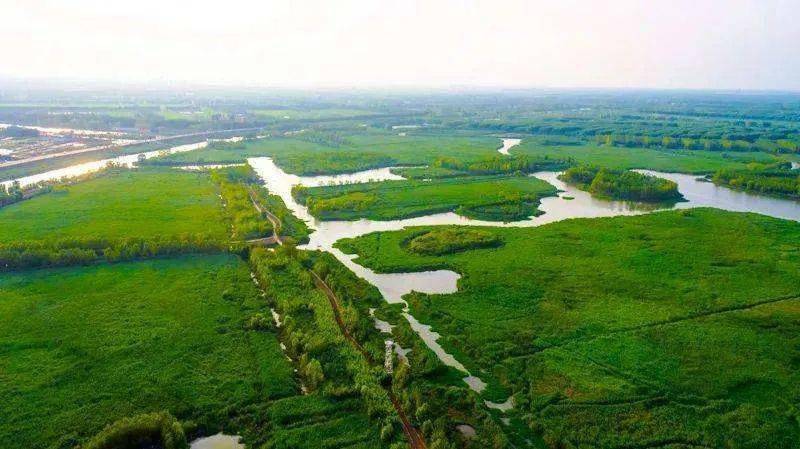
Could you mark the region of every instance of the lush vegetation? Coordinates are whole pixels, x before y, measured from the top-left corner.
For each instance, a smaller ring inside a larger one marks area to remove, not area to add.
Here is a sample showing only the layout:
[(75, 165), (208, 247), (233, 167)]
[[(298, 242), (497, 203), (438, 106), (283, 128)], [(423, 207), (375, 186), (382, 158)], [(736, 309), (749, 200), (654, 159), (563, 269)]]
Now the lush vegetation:
[(580, 164), (600, 166), (616, 170), (639, 169), (650, 169), (660, 171), (704, 174), (725, 168), (743, 168), (751, 162), (773, 163), (777, 160), (775, 156), (764, 152), (722, 152), (699, 150), (668, 149), (615, 147), (588, 143), (580, 145), (542, 145), (540, 139), (525, 139), (514, 152), (532, 157), (542, 157), (547, 156), (557, 159), (572, 158)]
[[(307, 266), (315, 265), (321, 276), (327, 278), (330, 271), (326, 263), (309, 259), (309, 254), (297, 251), (289, 245), (284, 245), (272, 252), (257, 248), (251, 252), (250, 259), (260, 284), (267, 293), (269, 302), (277, 309), (282, 318), (281, 334), (288, 354), (298, 362), (298, 371), (306, 390), (323, 396), (340, 400), (355, 398), (362, 404), (361, 408), (373, 421), (375, 428), (381, 429), (382, 440), (387, 443), (403, 438), (400, 432), (400, 424), (388, 396), (381, 385), (383, 374), (382, 367), (373, 365), (348, 340), (337, 325), (333, 309), (328, 299), (315, 285), (314, 279)], [(350, 302), (341, 304), (343, 320), (356, 338), (363, 338), (369, 330), (369, 324), (358, 316), (370, 303), (363, 303), (357, 306)], [(373, 441), (374, 447), (381, 447), (380, 441)]]
[[(0, 418), (0, 437), (8, 448), (65, 448), (79, 445), (114, 421), (139, 414), (165, 410), (197, 430), (212, 433), (224, 428), (234, 430), (257, 418), (254, 407), (271, 399), (295, 395), (296, 387), (291, 367), (279, 347), (275, 334), (267, 330), (247, 330), (245, 323), (255, 314), (264, 312), (264, 305), (251, 281), (246, 265), (233, 256), (194, 256), (182, 258), (26, 272), (0, 275), (0, 311), (5, 318), (0, 324), (0, 366), (3, 372), (0, 393), (6, 403)], [(134, 427), (146, 429), (145, 421), (133, 419)]]
[[(470, 423), (478, 432), (471, 442), (476, 447), (503, 448), (507, 442), (505, 434), (484, 409), (480, 399), (460, 380), (463, 375), (445, 367), (411, 329), (398, 310), (386, 304), (376, 288), (359, 278), (328, 254), (303, 252), (284, 246), (273, 252), (254, 250), (251, 259), (270, 300), (280, 312), (284, 324), (281, 328), (282, 338), (287, 342), (288, 352), (301, 362), (300, 372), (307, 387), (314, 386), (314, 396), (325, 397), (327, 401), (347, 401), (363, 405), (371, 419), (350, 431), (349, 439), (362, 438), (367, 427), (379, 429), (383, 443), (395, 441), (393, 447), (408, 447), (399, 431), (396, 414), (386, 402), (387, 394), (391, 392), (410, 420), (422, 433), (431, 448), (450, 449), (467, 446), (469, 442), (456, 429), (457, 424)], [(383, 373), (384, 339), (374, 330), (369, 314), (376, 309), (382, 317), (395, 323), (392, 337), (409, 350), (403, 358), (394, 356), (395, 370), (391, 380)], [(359, 354), (337, 329), (329, 302), (314, 285), (308, 269), (318, 274), (333, 290), (338, 298), (344, 325), (366, 354)], [(324, 420), (318, 425), (326, 430), (310, 437), (317, 440), (336, 434)], [(305, 366), (318, 365), (323, 373), (310, 379)], [(296, 446), (310, 435), (291, 430)], [(365, 447), (380, 447), (377, 441)]]
[(262, 208), (275, 216), (281, 225), (280, 230), (281, 237), (288, 237), (297, 243), (307, 243), (309, 239), (310, 230), (305, 222), (297, 217), (289, 210), (281, 197), (270, 193), (267, 189), (259, 185), (255, 192), (256, 199)]
[(498, 236), (490, 232), (478, 229), (445, 227), (421, 232), (417, 235), (410, 236), (406, 243), (408, 251), (418, 254), (425, 255), (443, 255), (472, 249), (494, 247), (500, 246), (502, 242)]
[(450, 268), (462, 274), (458, 293), (450, 295), (413, 295), (409, 298), (413, 314), (443, 334), (442, 343), (478, 375), (512, 390), (519, 415), (553, 447), (589, 445), (599, 447), (667, 444), (738, 448), (793, 447), (798, 436), (796, 404), (800, 395), (797, 365), (798, 302), (800, 298), (800, 224), (757, 215), (729, 213), (711, 209), (696, 209), (629, 217), (566, 221), (536, 228), (516, 229), (485, 229), (504, 239), (505, 245), (434, 257), (411, 252), (405, 243), (418, 229), (370, 235), (339, 243), (343, 250), (360, 254), (358, 262), (384, 272)]
[[(225, 205), (225, 212), (231, 222), (234, 239), (253, 239), (267, 236), (273, 233), (272, 225), (266, 214), (271, 213), (280, 224), (279, 234), (284, 237), (290, 237), (296, 242), (304, 243), (308, 241), (309, 230), (306, 224), (291, 213), (286, 206), (280, 196), (271, 194), (262, 186), (263, 182), (249, 165), (238, 167), (229, 167), (213, 170), (211, 177), (220, 185)], [(263, 213), (259, 212), (256, 207), (260, 207)]]
[(164, 449), (185, 449), (189, 447), (182, 427), (178, 421), (167, 412), (143, 414), (124, 418), (108, 426), (86, 444), (81, 447), (85, 449), (139, 449), (143, 447), (160, 447)]
[(600, 197), (647, 202), (660, 202), (681, 200), (682, 196), (679, 192), (677, 184), (672, 181), (632, 171), (611, 170), (603, 168), (588, 166), (579, 166), (567, 169), (558, 178), (562, 180), (575, 185), (579, 188)]
[(330, 186), (311, 188), (299, 187), (293, 192), (298, 201), (306, 204), (313, 215), (326, 220), (340, 219), (351, 220), (362, 218), (389, 220), (451, 211), (468, 217), (496, 221), (509, 221), (525, 219), (538, 213), (537, 207), (541, 198), (555, 194), (555, 188), (547, 183), (536, 178), (525, 176), (496, 176), (480, 177), (476, 176), (467, 178), (440, 179), (429, 181), (395, 181), (361, 184)]
[(432, 135), (401, 135), (374, 130), (361, 130), (350, 134), (335, 146), (316, 139), (303, 140), (303, 133), (287, 137), (276, 137), (247, 141), (237, 144), (214, 144), (203, 150), (176, 154), (164, 158), (154, 159), (152, 163), (173, 164), (220, 163), (236, 163), (245, 161), (248, 157), (270, 156), (287, 172), (302, 175), (336, 174), (396, 165), (426, 165), (438, 156), (446, 156), (467, 160), (483, 158), (496, 153), (498, 139), (485, 137), (460, 137)]
[(140, 169), (136, 170), (110, 170), (105, 175), (80, 183), (54, 188), (51, 192), (0, 209), (0, 245), (29, 241), (79, 239), (120, 240), (126, 238), (144, 238), (189, 235), (200, 235), (215, 239), (226, 239), (228, 232), (225, 228), (221, 206), (216, 189), (207, 174)]
[(789, 163), (766, 166), (755, 165), (744, 169), (734, 170), (730, 169), (717, 171), (710, 179), (716, 184), (722, 185), (733, 188), (761, 194), (800, 199), (800, 171), (791, 168)]
[(254, 206), (255, 196), (253, 192), (257, 187), (257, 177), (249, 166), (243, 167), (231, 167), (212, 171), (211, 178), (219, 185), (222, 198), (224, 202), (225, 214), (228, 218), (231, 226), (233, 240), (250, 240), (269, 236), (274, 231), (270, 221), (265, 218)]
[(77, 265), (88, 265), (102, 261), (110, 263), (156, 257), (196, 253), (211, 254), (242, 249), (242, 246), (232, 245), (226, 240), (215, 240), (202, 235), (184, 235), (177, 236), (141, 238), (126, 238), (109, 240), (103, 239), (80, 238), (49, 241), (25, 241), (0, 244), (0, 272), (34, 268), (63, 267)]

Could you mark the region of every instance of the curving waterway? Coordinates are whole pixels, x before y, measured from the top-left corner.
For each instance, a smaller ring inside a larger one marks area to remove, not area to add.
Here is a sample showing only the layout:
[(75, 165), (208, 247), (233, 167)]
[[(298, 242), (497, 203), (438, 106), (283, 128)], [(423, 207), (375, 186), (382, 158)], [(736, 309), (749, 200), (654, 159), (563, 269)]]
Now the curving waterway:
[(521, 139), (509, 138), (502, 138), (502, 146), (498, 150), (498, 152), (504, 155), (510, 155), (509, 150), (513, 147), (521, 143)]
[[(281, 197), (291, 211), (298, 217), (306, 221), (313, 230), (308, 244), (303, 248), (328, 251), (357, 275), (377, 287), (389, 303), (402, 303), (404, 295), (413, 291), (431, 294), (456, 293), (459, 274), (449, 270), (440, 270), (412, 273), (377, 273), (352, 261), (357, 256), (345, 254), (333, 245), (342, 238), (353, 238), (373, 232), (399, 230), (411, 226), (438, 225), (454, 225), (512, 227), (531, 227), (572, 218), (588, 218), (643, 214), (666, 208), (640, 203), (601, 200), (557, 179), (559, 172), (538, 172), (531, 175), (554, 185), (559, 191), (558, 196), (542, 199), (539, 209), (545, 214), (520, 221), (503, 223), (469, 219), (453, 213), (442, 213), (400, 220), (378, 221), (364, 219), (353, 221), (320, 221), (310, 215), (306, 207), (296, 202), (291, 193), (294, 185), (315, 186), (404, 179), (386, 168), (333, 176), (305, 177), (287, 174), (269, 158), (252, 158), (247, 161), (264, 181), (267, 188)], [(686, 200), (672, 207), (685, 208), (706, 206), (735, 211), (749, 211), (782, 218), (800, 221), (800, 203), (790, 200), (779, 199), (740, 192), (699, 180), (696, 176), (649, 171), (643, 172), (675, 181)], [(467, 374), (464, 380), (474, 391), (481, 392), (487, 385), (467, 370), (454, 356), (446, 352), (437, 341), (440, 335), (411, 315), (406, 308), (405, 316), (411, 326), (442, 362)], [(511, 407), (511, 401), (500, 403), (487, 403), (487, 406), (505, 411)], [(519, 143), (506, 142), (514, 139), (503, 139), (503, 151)]]
[[(131, 167), (139, 161), (143, 159), (149, 159), (166, 155), (185, 152), (192, 151), (204, 148), (211, 142), (216, 140), (210, 139), (205, 141), (191, 144), (180, 145), (158, 150), (121, 156), (78, 164), (63, 168), (52, 170), (37, 174), (3, 182), (0, 182), (2, 186), (10, 186), (14, 181), (19, 182), (22, 187), (28, 186), (42, 182), (48, 182), (71, 178), (98, 171), (104, 168), (109, 164)], [(242, 140), (242, 137), (234, 137), (227, 139), (220, 139), (220, 141), (234, 142)]]
[[(376, 286), (388, 303), (403, 303), (403, 296), (413, 291), (430, 294), (456, 293), (459, 274), (449, 270), (439, 270), (411, 273), (377, 273), (354, 262), (355, 255), (348, 255), (333, 246), (341, 238), (353, 238), (373, 232), (400, 230), (410, 226), (455, 225), (501, 227), (531, 227), (573, 218), (591, 218), (641, 214), (665, 209), (658, 206), (629, 202), (600, 200), (558, 179), (559, 172), (542, 171), (529, 175), (550, 183), (559, 190), (558, 196), (543, 198), (539, 207), (542, 215), (519, 221), (506, 223), (470, 219), (451, 212), (406, 219), (385, 221), (362, 220), (350, 221), (320, 221), (311, 216), (306, 207), (296, 202), (291, 193), (292, 187), (299, 185), (310, 187), (405, 179), (386, 168), (376, 169), (340, 175), (303, 177), (286, 173), (267, 156), (247, 160), (272, 193), (279, 195), (297, 217), (307, 222), (312, 230), (309, 243), (302, 248), (329, 252), (357, 275)], [(753, 212), (780, 218), (800, 221), (800, 202), (751, 194), (718, 186), (691, 175), (640, 170), (640, 172), (675, 181), (687, 201), (676, 204), (673, 208), (711, 207), (740, 212)], [(18, 179), (23, 186), (45, 181), (54, 181), (100, 170), (109, 163), (132, 166), (139, 160), (204, 148), (208, 141), (160, 150), (123, 156), (81, 164)], [(406, 307), (404, 315), (410, 325), (442, 362), (465, 373), (464, 381), (478, 393), (487, 386), (481, 379), (473, 375), (452, 355), (446, 352), (438, 342), (440, 335), (411, 315)], [(505, 138), (499, 151), (503, 155), (520, 143), (519, 139)], [(505, 410), (511, 407), (512, 402), (486, 403), (489, 407)], [(234, 141), (242, 138), (235, 137), (227, 140)], [(0, 185), (9, 185), (10, 180)]]

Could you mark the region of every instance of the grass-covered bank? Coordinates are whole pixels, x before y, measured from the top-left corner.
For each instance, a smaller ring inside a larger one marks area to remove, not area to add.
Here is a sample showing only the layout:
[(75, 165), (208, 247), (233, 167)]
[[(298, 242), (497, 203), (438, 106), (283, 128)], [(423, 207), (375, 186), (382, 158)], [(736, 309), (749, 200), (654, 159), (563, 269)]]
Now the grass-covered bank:
[[(215, 183), (219, 185), (225, 206), (225, 214), (231, 226), (233, 240), (247, 240), (270, 236), (276, 232), (281, 236), (303, 243), (308, 241), (309, 230), (305, 222), (294, 216), (279, 196), (272, 194), (263, 186), (263, 182), (249, 165), (238, 167), (230, 167), (212, 170), (211, 176)], [(274, 229), (269, 214), (279, 225), (279, 229)]]
[(782, 159), (768, 153), (756, 151), (748, 152), (722, 152), (698, 150), (645, 148), (639, 147), (619, 147), (583, 142), (568, 145), (547, 143), (543, 138), (527, 138), (513, 151), (516, 154), (539, 158), (546, 156), (557, 159), (571, 158), (580, 164), (601, 166), (617, 170), (640, 169), (648, 169), (665, 172), (676, 172), (698, 174), (712, 173), (717, 170), (731, 168), (743, 168), (750, 162), (771, 163)]
[(455, 212), (466, 217), (496, 221), (506, 221), (521, 220), (539, 213), (537, 207), (541, 198), (555, 195), (556, 189), (546, 182), (530, 176), (477, 176), (465, 178), (450, 178), (425, 181), (390, 181), (373, 183), (307, 188), (298, 186), (293, 193), (297, 199), (308, 206), (310, 213), (324, 220), (355, 220), (361, 218), (384, 220), (405, 218), (445, 212)]
[(710, 209), (695, 209), (629, 217), (567, 221), (529, 229), (484, 229), (503, 239), (504, 245), (435, 256), (412, 252), (405, 243), (418, 229), (368, 235), (339, 244), (345, 251), (359, 254), (359, 263), (383, 271), (413, 271), (447, 267), (462, 274), (458, 293), (450, 295), (413, 295), (409, 298), (414, 314), (443, 335), (442, 342), (486, 378), (513, 390), (519, 413), (552, 445), (591, 443), (597, 447), (652, 445), (660, 441), (714, 447), (791, 447), (798, 436), (796, 402), (800, 396), (795, 339), (800, 327), (797, 306), (800, 300), (800, 224), (751, 214), (739, 214)]
[(67, 448), (83, 442), (115, 420), (141, 413), (167, 410), (179, 419), (213, 431), (223, 428), (236, 430), (262, 402), (297, 393), (291, 365), (287, 362), (272, 331), (245, 328), (247, 320), (256, 313), (265, 313), (264, 306), (250, 278), (246, 265), (234, 256), (191, 256), (173, 259), (24, 272), (0, 275), (0, 310), (5, 319), (0, 322), (0, 396), (4, 398), (4, 413), (0, 414), (0, 438), (6, 448)]
[(422, 134), (418, 135), (371, 129), (340, 133), (312, 131), (299, 132), (291, 137), (273, 137), (230, 144), (213, 144), (207, 148), (191, 152), (174, 154), (163, 158), (153, 159), (147, 163), (171, 165), (235, 163), (245, 162), (248, 157), (271, 156), (285, 172), (301, 175), (313, 175), (345, 173), (387, 166), (428, 164), (438, 156), (446, 156), (469, 160), (485, 157), (496, 153), (501, 139), (492, 137)]
[[(463, 375), (443, 365), (414, 332), (396, 308), (387, 304), (376, 288), (356, 276), (329, 254), (294, 250), (291, 246), (283, 246), (272, 252), (256, 248), (251, 254), (251, 261), (269, 300), (280, 313), (284, 324), (280, 329), (282, 340), (286, 342), (288, 354), (299, 361), (299, 374), (306, 388), (316, 396), (359, 403), (369, 419), (359, 431), (351, 430), (349, 436), (353, 439), (364, 439), (365, 447), (409, 447), (396, 411), (388, 400), (390, 390), (412, 425), (416, 427), (430, 447), (448, 449), (468, 447), (505, 448), (509, 442), (505, 432), (486, 412), (480, 398), (468, 389), (461, 379)], [(339, 330), (331, 303), (316, 283), (310, 270), (317, 274), (334, 291), (343, 324), (348, 334), (363, 348), (364, 354)], [(393, 353), (394, 373), (391, 377), (384, 372), (385, 339), (394, 339), (406, 350), (403, 358)], [(347, 445), (326, 446), (331, 434), (307, 434), (306, 440), (318, 445), (299, 446), (300, 440), (293, 440), (297, 446), (275, 446), (280, 447), (342, 447)], [(377, 332), (370, 314), (372, 308), (382, 318), (390, 321), (395, 325), (391, 336)], [(459, 424), (470, 424), (478, 432), (470, 439), (464, 438), (457, 428)], [(380, 433), (380, 440), (369, 440), (368, 427)]]

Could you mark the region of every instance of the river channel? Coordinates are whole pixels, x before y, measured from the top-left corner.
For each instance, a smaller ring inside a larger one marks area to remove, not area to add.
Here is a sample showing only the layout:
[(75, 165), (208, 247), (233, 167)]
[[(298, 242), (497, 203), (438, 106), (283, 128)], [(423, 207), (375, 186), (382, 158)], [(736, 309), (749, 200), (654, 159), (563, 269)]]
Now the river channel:
[[(586, 218), (644, 214), (665, 208), (639, 203), (600, 200), (559, 180), (557, 172), (538, 172), (531, 175), (555, 186), (559, 191), (558, 196), (542, 199), (539, 209), (545, 214), (522, 221), (503, 223), (469, 219), (453, 213), (442, 213), (408, 219), (381, 221), (363, 219), (354, 221), (320, 221), (310, 215), (307, 208), (296, 202), (291, 193), (292, 187), (299, 184), (309, 187), (336, 184), (345, 184), (404, 179), (386, 168), (333, 176), (303, 177), (286, 173), (269, 158), (250, 158), (248, 162), (265, 182), (265, 186), (273, 193), (279, 195), (294, 214), (307, 222), (314, 231), (310, 236), (310, 242), (302, 248), (329, 252), (356, 274), (377, 287), (389, 303), (403, 303), (402, 296), (413, 291), (431, 294), (456, 293), (459, 274), (448, 270), (441, 270), (412, 273), (377, 273), (354, 262), (355, 256), (345, 254), (333, 246), (341, 238), (352, 238), (373, 232), (398, 230), (411, 226), (438, 225), (454, 225), (512, 227), (530, 227), (572, 218)], [(714, 185), (690, 175), (644, 171), (643, 172), (675, 181), (687, 201), (676, 204), (674, 208), (711, 207), (734, 211), (749, 211), (782, 218), (800, 221), (800, 202), (749, 194)], [(481, 392), (486, 385), (437, 343), (439, 335), (429, 326), (419, 322), (406, 310), (405, 316), (411, 326), (446, 365), (459, 369), (467, 375), (464, 380), (476, 391)], [(507, 402), (502, 404), (486, 403), (499, 409), (508, 410)], [(510, 147), (504, 138), (505, 155)]]

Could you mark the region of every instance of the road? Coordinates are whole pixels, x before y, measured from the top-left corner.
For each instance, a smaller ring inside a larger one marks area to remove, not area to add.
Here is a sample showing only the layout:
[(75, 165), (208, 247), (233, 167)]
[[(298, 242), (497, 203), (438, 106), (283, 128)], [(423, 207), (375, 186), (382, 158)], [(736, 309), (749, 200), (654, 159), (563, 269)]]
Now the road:
[(165, 142), (182, 138), (207, 136), (215, 134), (254, 131), (262, 129), (264, 127), (256, 127), (254, 128), (245, 128), (226, 130), (207, 131), (195, 133), (158, 137), (150, 139), (139, 140), (119, 145), (110, 144), (58, 152), (44, 154), (23, 159), (0, 162), (0, 168), (4, 168), (55, 158), (99, 151), (115, 148), (121, 148), (134, 145), (149, 143)]

